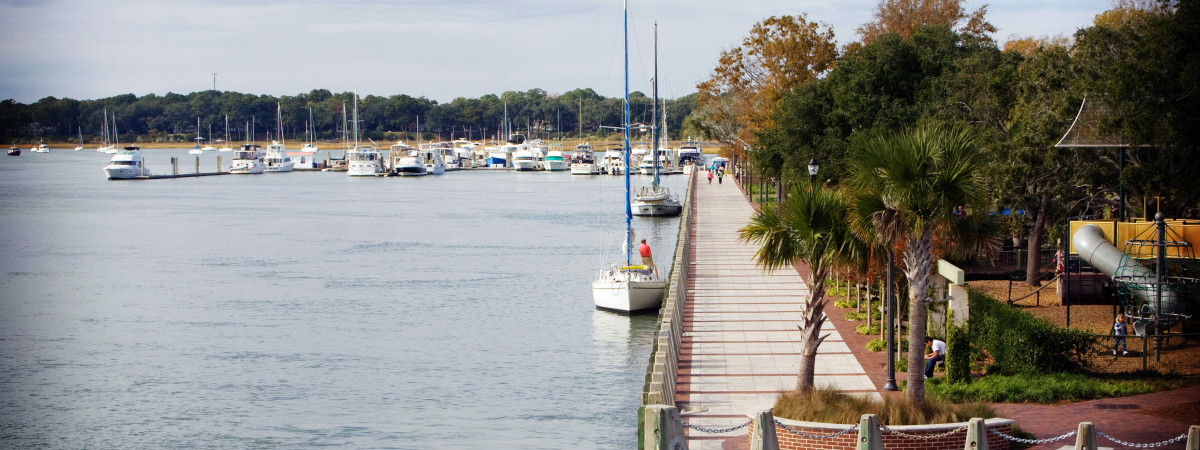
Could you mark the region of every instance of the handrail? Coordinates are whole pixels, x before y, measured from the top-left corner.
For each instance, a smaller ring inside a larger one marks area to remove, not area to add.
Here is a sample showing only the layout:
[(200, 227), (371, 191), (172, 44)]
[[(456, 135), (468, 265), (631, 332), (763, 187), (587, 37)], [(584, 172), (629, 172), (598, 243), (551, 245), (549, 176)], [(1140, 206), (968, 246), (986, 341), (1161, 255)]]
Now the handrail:
[(677, 242), (667, 288), (659, 313), (655, 342), (647, 371), (642, 397), (642, 405), (664, 405), (675, 406), (675, 398), (678, 362), (683, 328), (683, 309), (686, 301), (692, 222), (694, 218), (695, 188), (696, 170), (692, 170), (687, 179), (687, 187), (677, 237)]

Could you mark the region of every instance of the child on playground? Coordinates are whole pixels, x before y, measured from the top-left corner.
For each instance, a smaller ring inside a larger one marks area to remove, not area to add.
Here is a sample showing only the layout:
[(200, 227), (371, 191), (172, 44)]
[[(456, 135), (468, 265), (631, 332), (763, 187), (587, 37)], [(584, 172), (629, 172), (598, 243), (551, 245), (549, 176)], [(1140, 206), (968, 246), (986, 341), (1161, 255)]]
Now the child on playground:
[(1126, 348), (1126, 337), (1128, 330), (1126, 323), (1124, 314), (1117, 314), (1113, 328), (1115, 338), (1114, 345), (1113, 356), (1117, 355), (1117, 347), (1120, 347), (1121, 355), (1128, 355)]

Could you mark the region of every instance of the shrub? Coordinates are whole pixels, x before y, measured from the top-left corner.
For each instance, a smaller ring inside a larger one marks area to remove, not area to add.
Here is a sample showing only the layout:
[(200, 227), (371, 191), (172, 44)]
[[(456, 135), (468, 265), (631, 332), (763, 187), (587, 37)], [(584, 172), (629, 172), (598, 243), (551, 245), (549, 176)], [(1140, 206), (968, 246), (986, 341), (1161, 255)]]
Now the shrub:
[(1022, 373), (1033, 374), (1077, 371), (1081, 366), (1083, 358), (1098, 339), (1084, 331), (1071, 329), (1061, 329), (1042, 319), (1037, 318), (1023, 311), (1014, 309), (972, 288), (969, 292), (970, 319), (969, 326), (973, 343), (991, 355), (994, 360), (994, 367), (987, 368), (987, 373), (1014, 374)]
[(849, 309), (857, 307), (857, 301), (853, 299), (849, 300), (839, 299), (834, 302), (834, 305), (839, 308)]
[(844, 424), (856, 424), (863, 414), (877, 414), (881, 424), (890, 425), (918, 425), (936, 423), (952, 423), (968, 421), (972, 417), (989, 418), (996, 417), (995, 412), (987, 404), (975, 403), (955, 405), (932, 398), (927, 399), (927, 406), (924, 412), (910, 403), (903, 397), (888, 396), (882, 401), (842, 393), (830, 388), (818, 388), (806, 393), (790, 392), (780, 396), (772, 409), (774, 416), (794, 420)]
[[(866, 348), (870, 351), (875, 352), (881, 352), (885, 350), (886, 343), (885, 339), (877, 338), (870, 341), (866, 344)], [(908, 342), (906, 338), (902, 338), (896, 345), (902, 354), (907, 348)]]
[(856, 326), (856, 330), (857, 334), (864, 335), (877, 335), (881, 333), (882, 325), (878, 323), (873, 323), (869, 326), (866, 324), (860, 324)]
[(969, 333), (966, 327), (951, 326), (947, 338), (947, 347), (946, 372), (948, 380), (953, 383), (963, 382), (968, 384), (971, 380), (970, 373), (971, 355)]
[(928, 383), (927, 387), (929, 394), (946, 401), (956, 402), (969, 401), (1024, 403), (1028, 402), (1049, 404), (1064, 401), (1073, 401), (1143, 394), (1178, 387), (1178, 382), (1150, 383), (1143, 380), (1105, 379), (1076, 374), (1056, 373), (1050, 375), (1030, 374), (1010, 375), (991, 375), (975, 380), (971, 384), (957, 383)]

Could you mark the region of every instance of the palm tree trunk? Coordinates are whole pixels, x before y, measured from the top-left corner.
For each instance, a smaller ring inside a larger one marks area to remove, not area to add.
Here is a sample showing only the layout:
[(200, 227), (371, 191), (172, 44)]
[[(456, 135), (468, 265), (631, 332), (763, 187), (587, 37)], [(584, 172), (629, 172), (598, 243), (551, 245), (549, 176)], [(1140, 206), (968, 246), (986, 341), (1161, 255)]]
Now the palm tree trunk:
[(820, 334), (825, 318), (823, 311), (825, 304), (823, 292), (824, 286), (824, 273), (815, 273), (810, 270), (809, 277), (810, 295), (804, 305), (804, 322), (797, 326), (801, 332), (801, 355), (796, 389), (800, 392), (808, 392), (814, 388), (817, 350), (821, 342), (829, 335), (821, 336)]
[(924, 300), (928, 288), (932, 266), (932, 231), (926, 230), (917, 235), (910, 235), (905, 245), (905, 274), (909, 281), (909, 334), (907, 398), (924, 411), (925, 405), (924, 367), (924, 341), (926, 330), (926, 304)]

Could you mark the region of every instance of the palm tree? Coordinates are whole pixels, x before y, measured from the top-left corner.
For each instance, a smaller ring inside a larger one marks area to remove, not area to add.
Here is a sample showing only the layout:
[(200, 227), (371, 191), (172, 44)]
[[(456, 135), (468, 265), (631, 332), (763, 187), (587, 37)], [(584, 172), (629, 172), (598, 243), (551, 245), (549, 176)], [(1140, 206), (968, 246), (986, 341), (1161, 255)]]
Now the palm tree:
[(775, 207), (768, 205), (752, 216), (748, 225), (740, 230), (740, 240), (756, 243), (760, 246), (755, 256), (757, 265), (771, 271), (801, 263), (807, 265), (808, 273), (804, 281), (810, 293), (803, 305), (804, 319), (798, 326), (801, 332), (801, 358), (796, 390), (803, 392), (813, 389), (817, 348), (828, 335), (821, 335), (820, 331), (825, 319), (824, 283), (831, 269), (843, 260), (856, 258), (861, 251), (862, 245), (850, 228), (846, 216), (849, 204), (840, 192), (817, 187), (810, 189), (794, 188), (777, 213)]
[(933, 261), (933, 237), (935, 233), (952, 233), (956, 229), (953, 212), (956, 206), (970, 206), (980, 211), (984, 197), (977, 181), (976, 145), (972, 136), (967, 130), (950, 131), (939, 127), (924, 126), (895, 135), (869, 137), (860, 148), (851, 171), (850, 181), (857, 191), (855, 208), (856, 229), (873, 229), (882, 243), (888, 248), (903, 245), (903, 269), (909, 285), (909, 334), (907, 398), (917, 405), (925, 407), (923, 365), (926, 312), (926, 294), (930, 283)]

